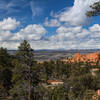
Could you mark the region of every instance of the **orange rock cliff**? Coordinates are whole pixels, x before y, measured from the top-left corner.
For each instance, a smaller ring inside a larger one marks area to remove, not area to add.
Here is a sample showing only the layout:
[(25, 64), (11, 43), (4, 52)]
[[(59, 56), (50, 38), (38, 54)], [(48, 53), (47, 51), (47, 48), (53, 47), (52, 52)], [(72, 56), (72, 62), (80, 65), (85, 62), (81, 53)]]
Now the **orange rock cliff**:
[(98, 61), (99, 66), (100, 64), (100, 52), (94, 52), (96, 53), (84, 54), (76, 53), (72, 59), (68, 60), (69, 59), (65, 59), (62, 61), (69, 62), (67, 61), (76, 62), (80, 62), (78, 61), (85, 62), (90, 62), (96, 64)]

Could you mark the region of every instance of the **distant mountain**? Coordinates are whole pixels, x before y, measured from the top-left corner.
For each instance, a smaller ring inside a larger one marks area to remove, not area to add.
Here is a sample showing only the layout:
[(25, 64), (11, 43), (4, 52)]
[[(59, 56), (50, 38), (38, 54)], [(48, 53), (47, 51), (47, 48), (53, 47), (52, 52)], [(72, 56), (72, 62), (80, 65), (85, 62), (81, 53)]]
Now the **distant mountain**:
[[(34, 52), (34, 56), (37, 61), (42, 61), (55, 60), (63, 59), (69, 57), (73, 57), (74, 53), (79, 53), (83, 54), (87, 53), (100, 52), (100, 49), (87, 49), (81, 50), (83, 49), (78, 50), (80, 49), (66, 50), (51, 50), (45, 49), (43, 50), (35, 50)], [(8, 54), (9, 52), (12, 56), (13, 55), (18, 51), (16, 50), (8, 50)]]

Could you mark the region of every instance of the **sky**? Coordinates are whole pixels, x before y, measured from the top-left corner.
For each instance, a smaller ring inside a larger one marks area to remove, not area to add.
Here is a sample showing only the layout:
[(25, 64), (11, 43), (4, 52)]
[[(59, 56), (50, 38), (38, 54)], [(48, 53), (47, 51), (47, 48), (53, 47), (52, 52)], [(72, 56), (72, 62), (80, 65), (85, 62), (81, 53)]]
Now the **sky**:
[(96, 2), (100, 1), (100, 0), (0, 0), (0, 47), (3, 47), (9, 49), (17, 49), (20, 44), (23, 40), (27, 40), (31, 45), (32, 48), (36, 50), (45, 49), (59, 49), (63, 50), (74, 49), (100, 49), (100, 15), (98, 16), (92, 17), (90, 18), (86, 16), (86, 12), (91, 10), (90, 5), (94, 4)]

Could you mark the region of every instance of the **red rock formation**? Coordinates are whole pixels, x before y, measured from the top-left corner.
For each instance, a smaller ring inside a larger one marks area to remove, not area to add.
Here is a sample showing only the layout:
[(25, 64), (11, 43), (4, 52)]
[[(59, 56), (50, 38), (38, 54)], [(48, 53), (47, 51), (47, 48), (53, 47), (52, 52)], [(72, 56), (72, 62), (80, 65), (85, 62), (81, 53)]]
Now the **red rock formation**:
[(93, 62), (94, 63), (99, 62), (100, 64), (100, 53), (98, 52), (94, 52), (96, 53), (87, 54), (83, 54), (83, 55), (78, 53), (76, 54), (75, 55), (73, 59), (75, 60), (73, 61), (77, 61), (88, 62)]
[[(74, 62), (80, 62), (78, 61), (83, 62), (89, 62), (95, 64), (98, 62), (99, 65), (100, 63), (100, 53), (99, 52), (95, 52), (95, 53), (88, 54), (84, 54), (76, 53), (72, 59), (69, 61)], [(67, 58), (66, 60), (62, 60), (68, 62), (69, 60)]]

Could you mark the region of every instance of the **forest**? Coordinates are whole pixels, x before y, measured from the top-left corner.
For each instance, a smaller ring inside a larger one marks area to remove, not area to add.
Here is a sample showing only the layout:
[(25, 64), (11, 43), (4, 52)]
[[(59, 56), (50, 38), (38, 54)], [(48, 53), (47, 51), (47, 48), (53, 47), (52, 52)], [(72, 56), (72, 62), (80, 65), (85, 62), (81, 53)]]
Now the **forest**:
[[(100, 67), (98, 64), (92, 65), (90, 63), (86, 62), (87, 63), (79, 62), (70, 63), (72, 62), (66, 62), (66, 63), (59, 60), (57, 61), (52, 61), (40, 63), (34, 60), (34, 51), (31, 47), (29, 43), (25, 40), (19, 45), (18, 50), (15, 55), (11, 55), (6, 51), (9, 51), (5, 48), (0, 48), (0, 100), (100, 100), (100, 95), (97, 95), (97, 91), (100, 89)], [(51, 85), (53, 84), (48, 84), (48, 80), (59, 80), (63, 81), (63, 84)], [(93, 72), (93, 69), (98, 69), (97, 71)]]

